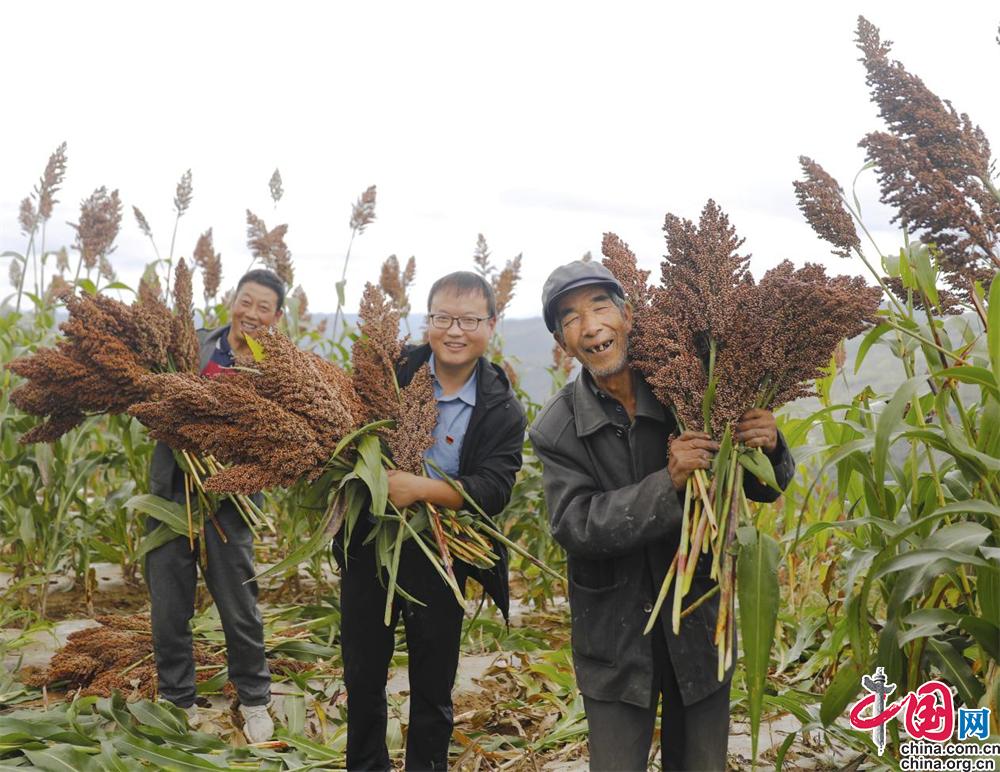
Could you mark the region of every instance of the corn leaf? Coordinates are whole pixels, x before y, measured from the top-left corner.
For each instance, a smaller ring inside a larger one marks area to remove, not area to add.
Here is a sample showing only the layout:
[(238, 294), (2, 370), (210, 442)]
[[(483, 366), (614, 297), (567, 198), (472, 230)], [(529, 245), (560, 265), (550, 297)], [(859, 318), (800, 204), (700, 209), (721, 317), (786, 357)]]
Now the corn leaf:
[(388, 478), (382, 462), (381, 446), (378, 436), (369, 434), (362, 437), (358, 444), (359, 455), (354, 470), (357, 475), (368, 487), (372, 499), (371, 510), (376, 516), (385, 514), (388, 500)]
[(987, 346), (991, 367), (996, 381), (1000, 384), (1000, 282), (992, 281), (990, 287), (987, 314)]
[(855, 360), (855, 367), (854, 372), (857, 374), (870, 348), (884, 335), (893, 329), (888, 323), (882, 322), (874, 327), (866, 333), (859, 347)]
[(927, 650), (931, 657), (935, 660), (944, 677), (945, 682), (955, 687), (964, 704), (968, 707), (973, 707), (977, 705), (984, 692), (984, 687), (974, 676), (968, 663), (964, 658), (952, 645), (937, 638), (928, 638), (927, 643)]
[(820, 706), (820, 718), (823, 725), (828, 726), (842, 716), (851, 700), (857, 695), (861, 688), (862, 669), (856, 662), (850, 662), (840, 668), (825, 692)]
[(892, 434), (897, 431), (902, 421), (905, 410), (913, 398), (917, 389), (925, 380), (925, 376), (916, 376), (907, 380), (898, 388), (886, 407), (877, 419), (873, 453), (874, 481), (880, 500), (885, 500), (885, 483), (886, 469), (889, 462), (889, 453)]
[(359, 496), (351, 496), (342, 488), (336, 495), (322, 522), (309, 539), (291, 552), (282, 560), (257, 574), (250, 581), (257, 580), (286, 572), (309, 560), (325, 548), (338, 532), (349, 510), (359, 510), (361, 503)]
[(760, 448), (740, 451), (737, 459), (743, 468), (764, 484), (780, 493), (783, 491), (777, 483), (773, 464)]
[(126, 708), (136, 719), (142, 725), (177, 735), (185, 734), (187, 730), (186, 721), (173, 713), (163, 705), (151, 702), (147, 700), (142, 700), (137, 702), (126, 704)]
[(25, 749), (23, 753), (28, 757), (34, 767), (49, 772), (83, 772), (97, 768), (91, 756), (69, 744), (59, 743), (44, 749), (38, 750)]
[(150, 516), (160, 521), (177, 534), (187, 536), (189, 531), (186, 510), (182, 505), (152, 494), (139, 494), (129, 499), (124, 505), (127, 510), (136, 511)]
[(303, 734), (305, 727), (305, 720), (306, 716), (305, 707), (305, 700), (303, 696), (299, 695), (288, 695), (284, 697), (283, 705), (285, 714), (286, 724), (288, 731), (293, 734)]
[(228, 767), (217, 765), (205, 759), (190, 753), (146, 740), (126, 736), (115, 738), (114, 744), (118, 752), (130, 755), (152, 763), (156, 769), (178, 770), (182, 772), (198, 772), (202, 770), (224, 770)]
[(176, 538), (180, 535), (172, 529), (166, 524), (161, 521), (154, 530), (144, 536), (140, 542), (135, 558), (137, 559), (141, 558), (149, 552)]
[(739, 551), (737, 562), (737, 592), (739, 604), (740, 631), (743, 641), (745, 677), (751, 726), (752, 754), (756, 761), (763, 699), (778, 613), (779, 600), (778, 573), (779, 551), (777, 542), (771, 536), (759, 532), (750, 525), (738, 528)]

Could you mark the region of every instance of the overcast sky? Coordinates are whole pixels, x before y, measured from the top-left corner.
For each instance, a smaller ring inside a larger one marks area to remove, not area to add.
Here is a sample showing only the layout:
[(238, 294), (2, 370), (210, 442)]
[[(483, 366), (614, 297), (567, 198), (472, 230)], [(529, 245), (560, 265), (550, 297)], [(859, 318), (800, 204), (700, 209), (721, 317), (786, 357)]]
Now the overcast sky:
[[(213, 226), (227, 287), (246, 269), (245, 209), (251, 208), (272, 226), (287, 221), (296, 274), (316, 310), (332, 310), (348, 237), (351, 204), (368, 185), (378, 185), (377, 220), (356, 240), (348, 274), (349, 308), (388, 254), (417, 257), (416, 307), (436, 275), (470, 266), (477, 233), (484, 233), (499, 264), (522, 251), (525, 268), (511, 316), (537, 316), (541, 284), (551, 269), (590, 250), (598, 257), (602, 233), (612, 229), (633, 246), (645, 267), (656, 267), (664, 250), (660, 228), (666, 211), (695, 218), (707, 197), (715, 197), (747, 241), (755, 275), (787, 257), (797, 263), (820, 260), (842, 272), (860, 272), (855, 263), (834, 259), (799, 216), (792, 189), (799, 154), (812, 155), (847, 186), (864, 160), (856, 141), (879, 124), (853, 40), (857, 14), (863, 13), (895, 43), (893, 55), (1000, 143), (1000, 46), (996, 42), (1000, 4), (987, 2), (687, 3), (497, 3), (4, 3), (0, 8), (0, 51), (7, 73), (0, 150), (0, 249), (24, 250), (16, 212), (60, 141), (68, 141), (68, 175), (50, 228), (49, 245), (71, 243), (80, 200), (100, 185), (120, 189), (126, 213), (113, 262), (122, 280), (134, 284), (153, 252), (131, 215), (132, 204), (143, 209), (164, 252), (171, 236), (173, 187), (186, 168), (193, 171), (194, 201), (180, 225), (176, 254), (189, 255), (200, 232)], [(898, 247), (869, 176), (860, 190), (884, 250)], [(284, 179), (285, 196), (275, 211), (266, 184), (276, 166)], [(7, 260), (0, 261), (0, 297), (7, 294)]]

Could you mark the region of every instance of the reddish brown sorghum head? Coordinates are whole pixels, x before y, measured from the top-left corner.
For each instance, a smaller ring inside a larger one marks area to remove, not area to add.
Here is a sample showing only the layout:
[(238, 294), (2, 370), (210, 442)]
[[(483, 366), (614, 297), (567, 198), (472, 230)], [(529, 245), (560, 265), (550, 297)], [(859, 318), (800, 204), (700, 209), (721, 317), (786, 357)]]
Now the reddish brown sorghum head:
[(748, 268), (750, 256), (737, 254), (744, 241), (737, 235), (727, 216), (712, 199), (703, 208), (698, 224), (671, 214), (666, 215), (664, 229), (668, 253), (661, 264), (661, 285), (670, 295), (675, 313), (683, 315), (687, 325), (693, 333), (720, 342), (728, 339), (733, 315), (748, 284), (753, 283)]
[(408, 289), (415, 273), (415, 265), (414, 258), (410, 258), (407, 268), (414, 267), (408, 278), (401, 268), (396, 255), (390, 255), (383, 263), (380, 270), (379, 287), (382, 291), (392, 302), (401, 315), (405, 316), (410, 310), (410, 303), (408, 295)]
[(395, 382), (395, 367), (401, 356), (402, 344), (399, 338), (399, 312), (389, 303), (380, 289), (369, 283), (364, 290), (359, 310), (359, 336), (352, 346), (352, 378), (355, 389), (364, 406), (367, 421), (394, 418), (399, 404)]
[(496, 316), (501, 318), (514, 296), (516, 287), (521, 275), (522, 254), (518, 254), (515, 258), (507, 262), (505, 266), (491, 281), (496, 299)]
[(50, 304), (54, 303), (65, 296), (72, 293), (72, 287), (66, 279), (60, 273), (56, 273), (52, 276), (50, 284), (46, 291), (46, 302)]
[(318, 444), (315, 432), (306, 420), (258, 394), (246, 374), (240, 373), (213, 379), (179, 373), (148, 376), (145, 384), (154, 401), (133, 403), (128, 412), (149, 428), (151, 438), (161, 439), (175, 449), (210, 454), (231, 467), (206, 481), (206, 490), (251, 494), (265, 488), (292, 485), (301, 478), (314, 479), (330, 454)]
[(927, 243), (934, 243), (941, 253), (939, 263), (956, 291), (967, 297), (969, 279), (989, 283), (1000, 264), (1000, 203), (990, 190), (992, 163), (989, 143), (983, 131), (965, 114), (959, 114), (949, 102), (936, 96), (918, 77), (908, 72), (900, 62), (889, 59), (891, 43), (881, 39), (878, 29), (862, 17), (858, 19), (857, 39), (872, 96), (889, 131), (869, 133), (860, 143), (878, 170), (883, 202), (897, 209), (896, 219)]
[(69, 267), (69, 257), (66, 247), (61, 247), (56, 253), (56, 269), (61, 273), (68, 271)]
[(121, 205), (117, 189), (108, 194), (106, 187), (102, 187), (95, 190), (93, 194), (82, 202), (79, 223), (72, 226), (77, 232), (75, 248), (80, 251), (84, 266), (89, 270), (96, 266), (100, 256), (109, 254), (119, 231), (121, 220)]
[(174, 270), (174, 284), (173, 288), (174, 302), (172, 325), (172, 333), (169, 350), (175, 367), (179, 372), (200, 372), (200, 348), (194, 325), (193, 294), (192, 277), (184, 258), (180, 258)]
[(221, 256), (214, 251), (212, 228), (208, 228), (199, 238), (193, 253), (193, 260), (202, 273), (203, 288), (205, 301), (209, 302), (218, 292), (222, 276)]
[(800, 156), (799, 160), (805, 179), (801, 181), (797, 180), (793, 182), (799, 207), (809, 223), (818, 235), (835, 247), (834, 254), (846, 258), (851, 256), (851, 250), (860, 250), (860, 241), (853, 221), (842, 200), (843, 190), (834, 178), (825, 171), (820, 165), (808, 157)]
[(434, 445), (433, 431), (435, 427), (438, 415), (437, 403), (434, 394), (432, 380), (428, 365), (423, 365), (416, 373), (411, 381), (400, 393), (400, 401), (395, 428), (387, 432), (387, 444), (392, 458), (398, 469), (415, 474), (422, 474), (424, 454)]
[[(963, 305), (963, 296), (950, 290), (937, 287), (938, 305), (930, 304), (930, 312), (944, 315), (961, 315), (967, 307)], [(900, 278), (887, 276), (882, 279), (884, 284), (889, 288), (896, 297), (904, 300), (908, 300), (908, 292)], [(914, 291), (911, 299), (915, 309), (922, 310), (926, 307), (921, 293)]]
[(107, 256), (102, 254), (98, 260), (98, 274), (108, 282), (112, 282), (116, 281), (116, 274), (110, 261)]
[(295, 302), (296, 312), (300, 320), (307, 322), (311, 320), (311, 315), (309, 312), (309, 302), (307, 294), (301, 285), (298, 285), (292, 293), (292, 297)]
[(132, 404), (148, 399), (147, 377), (151, 371), (164, 371), (169, 368), (168, 347), (172, 345), (174, 317), (157, 296), (145, 297), (130, 306), (104, 295), (64, 295), (69, 317), (60, 327), (64, 335), (53, 348), (44, 348), (8, 363), (9, 370), (29, 380), (15, 389), (11, 396), (13, 403), (26, 412), (39, 416), (49, 416), (49, 421), (21, 437), (23, 442), (51, 441), (82, 421), (87, 414), (122, 413)]
[(264, 221), (247, 209), (247, 245), (253, 256), (278, 275), (286, 285), (291, 286), (294, 282), (294, 273), (291, 253), (286, 244), (284, 239), (288, 229), (288, 224), (282, 224), (269, 231)]
[(165, 371), (169, 369), (168, 355), (172, 339), (174, 322), (172, 313), (163, 301), (158, 279), (153, 274), (156, 284), (144, 279), (140, 284), (137, 302), (132, 306), (135, 322), (132, 341), (138, 358), (148, 369), (156, 371)]
[(359, 425), (363, 410), (349, 376), (333, 364), (312, 353), (303, 351), (284, 335), (274, 330), (266, 330), (255, 336), (264, 353), (264, 359), (257, 361), (250, 355), (238, 358), (237, 364), (255, 370), (248, 377), (258, 395), (274, 402), (309, 422), (320, 444), (331, 453), (339, 440)]
[(639, 316), (629, 340), (630, 362), (644, 376), (657, 398), (672, 409), (685, 429), (702, 429), (704, 424), (702, 407), (708, 384), (707, 342), (714, 342), (715, 394), (708, 428), (717, 438), (750, 407), (760, 406), (772, 409), (810, 392), (812, 384), (842, 340), (860, 334), (875, 321), (882, 290), (867, 286), (861, 278), (827, 276), (821, 266), (807, 265), (797, 270), (787, 261), (767, 273), (758, 285), (746, 269), (747, 258), (737, 254), (741, 241), (721, 210), (709, 201), (698, 226), (667, 215), (668, 254), (662, 266), (661, 286), (647, 287), (644, 273), (636, 271), (634, 255), (614, 236), (605, 236), (606, 263), (627, 289), (625, 293), (643, 298), (633, 304), (647, 311)]
[(729, 386), (717, 399), (725, 421), (736, 420), (742, 411), (755, 404), (746, 400), (763, 394), (762, 407), (773, 409), (794, 399), (814, 393), (814, 383), (843, 339), (857, 336), (874, 323), (881, 299), (881, 288), (867, 286), (862, 278), (844, 276), (828, 277), (823, 266), (809, 264), (797, 269), (787, 260), (766, 273), (757, 287), (756, 298), (739, 317), (744, 346), (728, 348), (719, 358), (720, 385), (724, 380)]

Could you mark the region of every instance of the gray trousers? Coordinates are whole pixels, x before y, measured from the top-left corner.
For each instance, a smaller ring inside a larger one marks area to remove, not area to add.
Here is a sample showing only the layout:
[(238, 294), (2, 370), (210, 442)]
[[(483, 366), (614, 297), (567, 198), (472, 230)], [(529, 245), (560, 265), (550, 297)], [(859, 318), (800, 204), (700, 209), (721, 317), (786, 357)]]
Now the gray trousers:
[(730, 682), (704, 699), (687, 707), (683, 704), (662, 631), (659, 627), (654, 632), (654, 683), (652, 704), (644, 708), (621, 702), (609, 702), (583, 697), (589, 728), (590, 769), (596, 772), (611, 770), (637, 771), (647, 769), (658, 704), (662, 694), (661, 741), (661, 762), (663, 770), (722, 771), (726, 770), (730, 707), (729, 702)]
[[(238, 512), (227, 500), (215, 516), (227, 539), (225, 544), (212, 524), (208, 522), (204, 533), (207, 563), (204, 573), (206, 585), (218, 608), (225, 636), (229, 677), (236, 688), (241, 704), (248, 706), (264, 705), (270, 701), (270, 675), (265, 653), (261, 615), (257, 606), (258, 587), (256, 582), (243, 583), (255, 574), (253, 562), (253, 535)], [(188, 707), (194, 703), (196, 695), (192, 635), (190, 624), (194, 611), (199, 545), (192, 551), (187, 537), (179, 536), (147, 554), (145, 563), (147, 584), (150, 592), (152, 633), (160, 696), (181, 707)], [(159, 522), (149, 518), (146, 531), (154, 529)]]

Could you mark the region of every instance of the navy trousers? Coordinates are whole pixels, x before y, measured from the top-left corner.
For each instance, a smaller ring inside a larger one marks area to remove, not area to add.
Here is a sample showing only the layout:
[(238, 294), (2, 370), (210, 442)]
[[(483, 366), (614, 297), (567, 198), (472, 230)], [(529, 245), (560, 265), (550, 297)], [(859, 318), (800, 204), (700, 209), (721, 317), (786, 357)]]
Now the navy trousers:
[[(374, 543), (362, 545), (364, 533), (354, 533), (346, 562), (340, 544), (334, 546), (334, 554), (341, 567), (341, 639), (348, 712), (347, 763), (348, 770), (388, 770), (392, 768), (386, 745), (387, 715), (386, 688), (389, 664), (394, 651), (396, 626), (402, 618), (406, 636), (410, 695), (410, 711), (406, 742), (406, 770), (446, 770), (453, 726), (452, 691), (457, 671), (464, 608), (413, 542), (405, 542), (398, 574), (398, 585), (426, 606), (403, 600), (398, 594), (394, 600), (390, 626), (384, 624), (386, 589), (377, 576)], [(464, 589), (467, 574), (463, 563), (454, 564), (459, 586)]]

